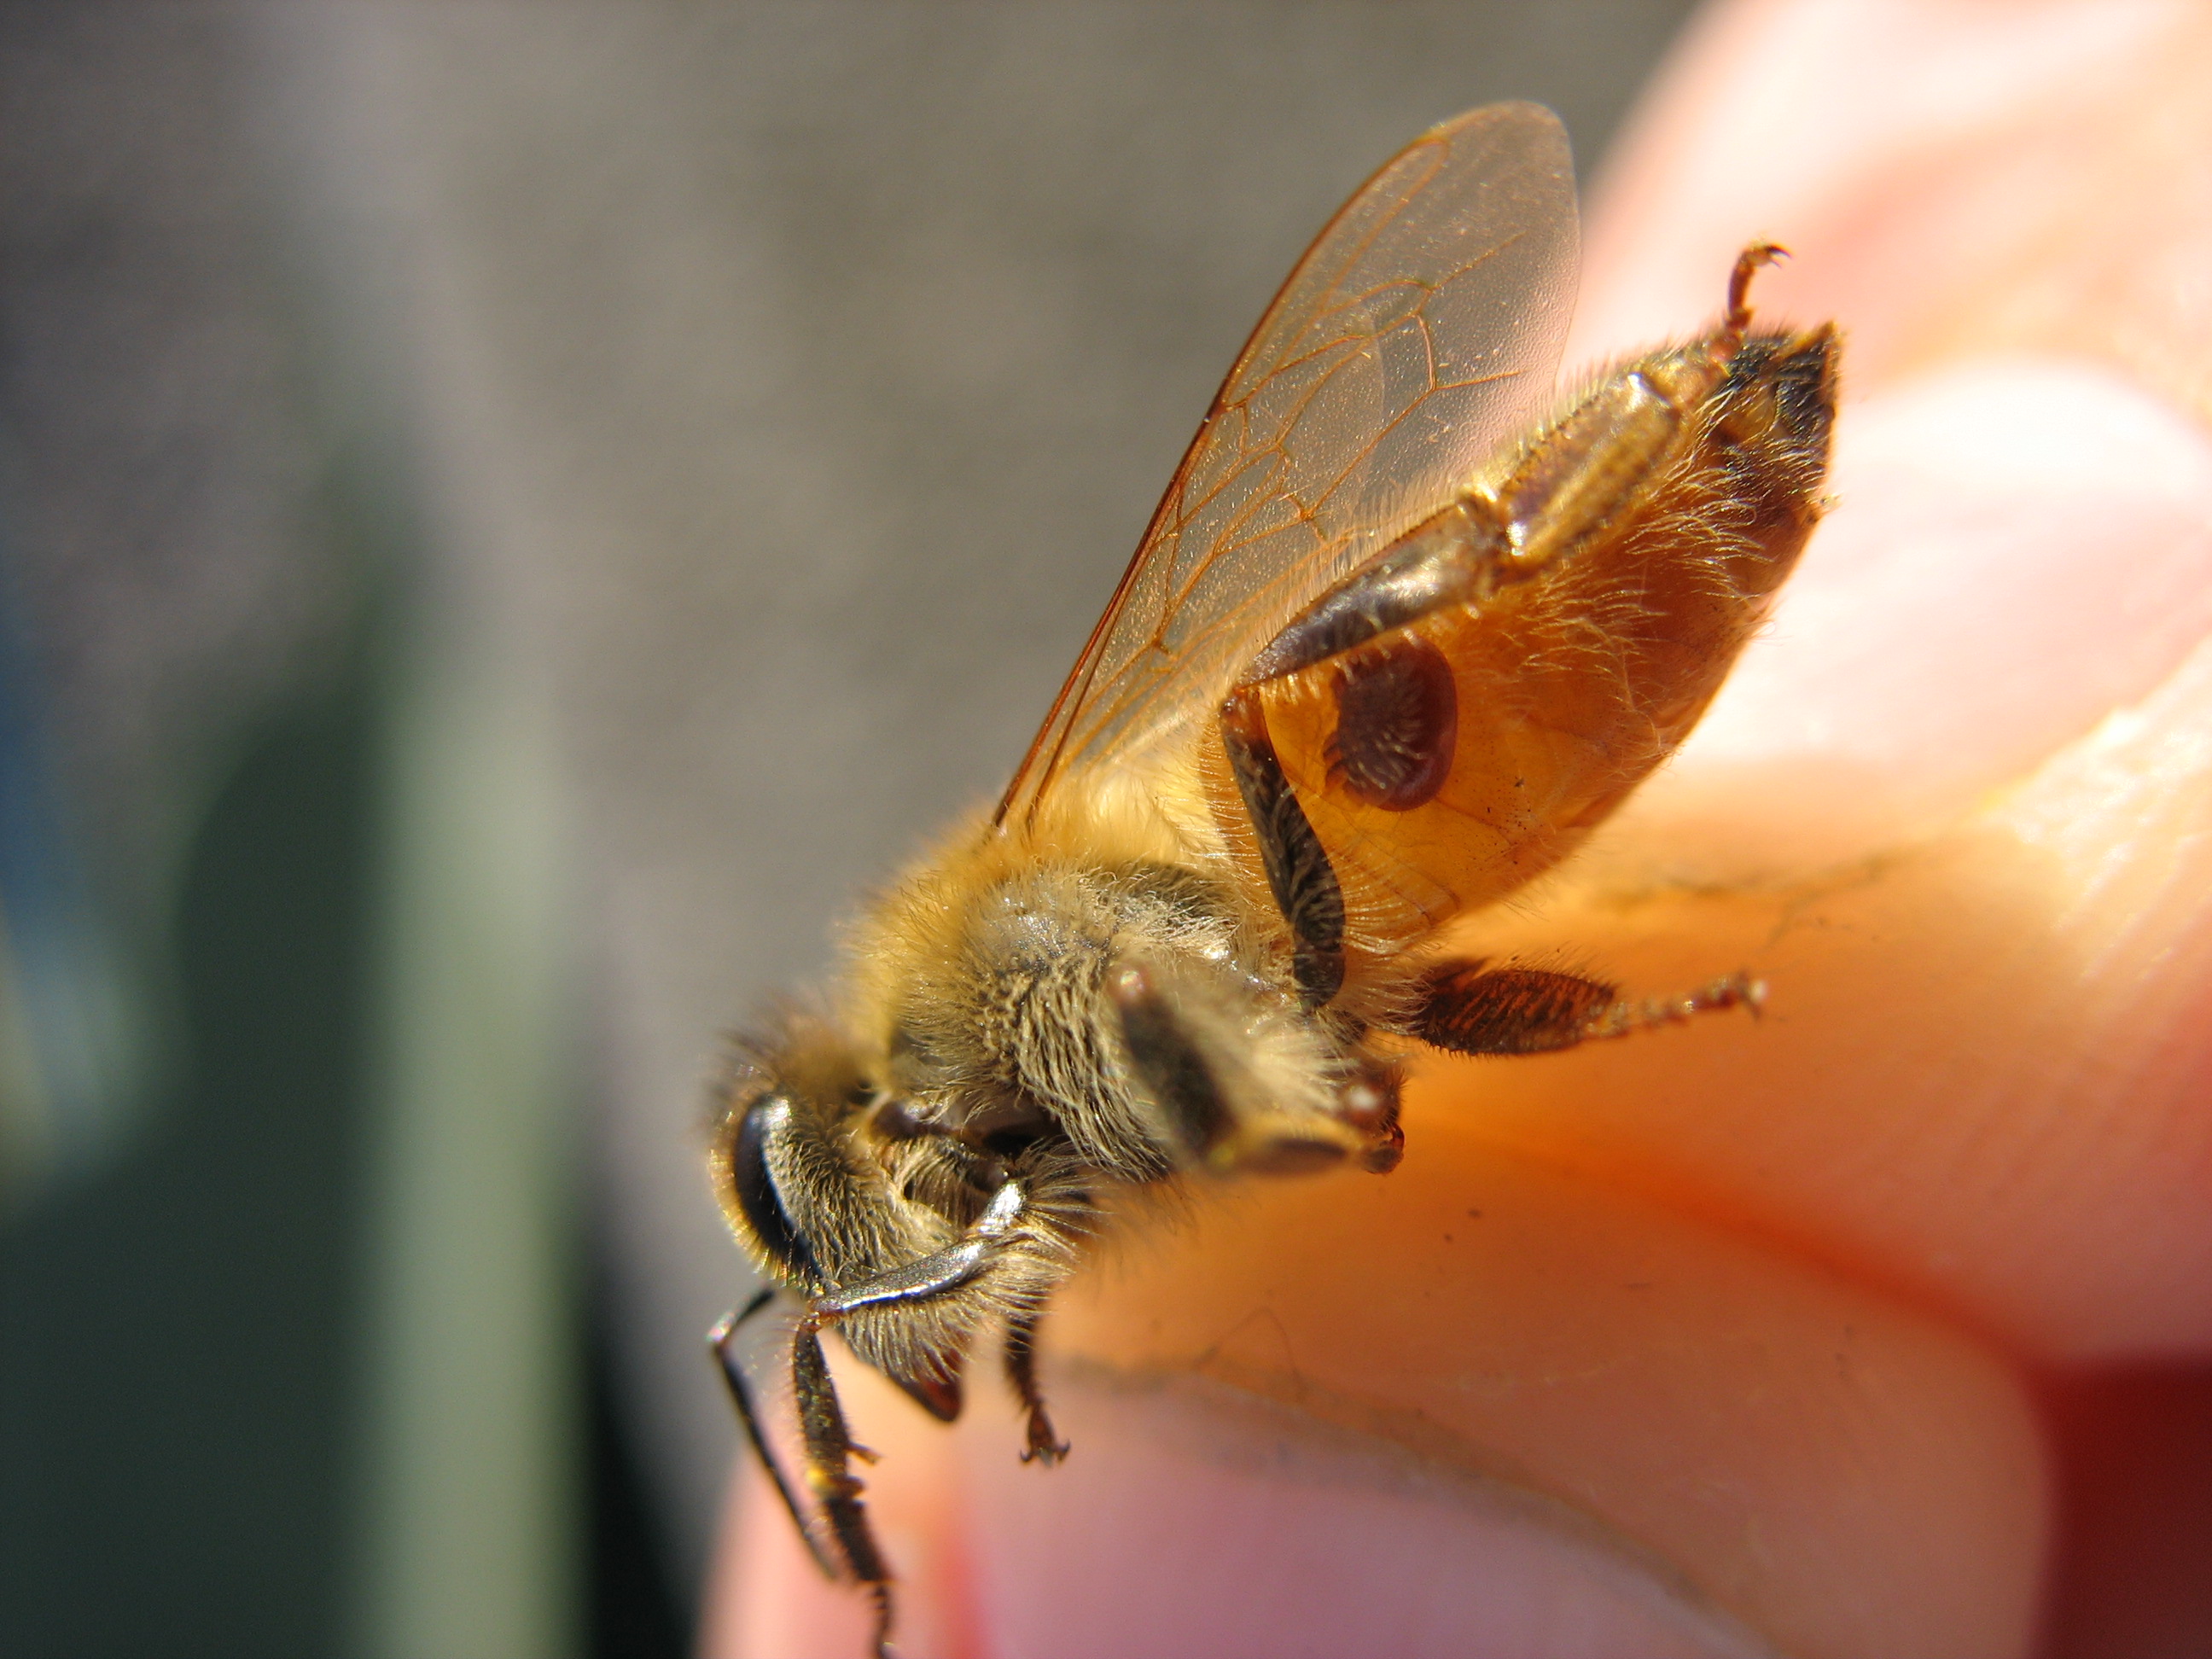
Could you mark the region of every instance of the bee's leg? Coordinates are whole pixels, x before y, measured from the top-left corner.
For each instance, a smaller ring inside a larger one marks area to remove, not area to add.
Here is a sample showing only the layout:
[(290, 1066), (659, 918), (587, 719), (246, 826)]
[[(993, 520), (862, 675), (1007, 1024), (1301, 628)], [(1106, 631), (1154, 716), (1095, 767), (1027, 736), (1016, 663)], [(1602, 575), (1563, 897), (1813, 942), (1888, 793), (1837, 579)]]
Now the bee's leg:
[(817, 1335), (820, 1322), (811, 1312), (799, 1322), (792, 1344), (793, 1386), (805, 1449), (805, 1483), (819, 1504), (853, 1577), (866, 1589), (876, 1607), (872, 1652), (875, 1659), (889, 1659), (893, 1606), (890, 1577), (875, 1541), (860, 1496), (865, 1485), (849, 1471), (853, 1455), (868, 1455), (853, 1443)]
[(841, 1577), (839, 1565), (824, 1553), (814, 1529), (809, 1526), (787, 1474), (771, 1447), (749, 1384), (732, 1347), (739, 1330), (775, 1300), (775, 1290), (764, 1288), (743, 1307), (725, 1316), (709, 1334), (709, 1346), (720, 1364), (747, 1438), (813, 1559), (826, 1577)]
[(793, 1382), (806, 1456), (805, 1484), (821, 1508), (853, 1577), (868, 1589), (878, 1607), (873, 1650), (879, 1659), (888, 1656), (893, 1604), (890, 1579), (860, 1500), (865, 1484), (849, 1469), (853, 1456), (872, 1461), (872, 1455), (852, 1441), (819, 1340), (819, 1331), (861, 1310), (911, 1304), (952, 1291), (973, 1280), (1006, 1248), (1010, 1231), (1028, 1206), (1023, 1185), (1010, 1180), (1001, 1186), (975, 1224), (956, 1243), (874, 1277), (813, 1298), (795, 1329), (792, 1353)]
[(1066, 1457), (1070, 1444), (1059, 1439), (1048, 1414), (1036, 1377), (1035, 1345), (1043, 1311), (1040, 1306), (1016, 1316), (1008, 1322), (1003, 1348), (1003, 1360), (1007, 1377), (1026, 1413), (1028, 1446), (1020, 1456), (1023, 1462), (1037, 1462), (1049, 1467)]
[(1665, 1024), (1685, 1022), (1700, 1013), (1743, 1006), (1756, 1012), (1765, 999), (1764, 983), (1740, 972), (1680, 996), (1637, 1000), (1621, 999), (1614, 985), (1560, 972), (1517, 968), (1487, 969), (1479, 961), (1443, 963), (1427, 974), (1411, 1033), (1436, 1048), (1468, 1054), (1527, 1054), (1573, 1048), (1585, 1042), (1624, 1036)]
[(1194, 993), (1177, 996), (1168, 969), (1121, 960), (1108, 974), (1107, 988), (1119, 1021), (1122, 1047), (1132, 1070), (1158, 1113), (1164, 1145), (1187, 1164), (1212, 1174), (1293, 1174), (1319, 1170), (1366, 1152), (1372, 1136), (1350, 1117), (1311, 1112), (1294, 1113), (1236, 1104), (1224, 1082), (1230, 1055), (1217, 1040), (1210, 1044)]
[[(1495, 505), (1472, 493), (1456, 500), (1379, 558), (1316, 598), (1264, 647), (1247, 666), (1220, 708), (1219, 730), (1231, 771), (1254, 832), (1271, 891), (1295, 941), (1294, 976), (1309, 1006), (1327, 1005), (1343, 986), (1346, 916), (1343, 890), (1326, 849), (1289, 781), (1270, 733), (1265, 699), (1268, 685), (1359, 649), (1442, 607), (1479, 596), (1497, 582), (1498, 561), (1509, 550), (1506, 527)], [(1339, 761), (1354, 761), (1378, 804), (1402, 811), (1433, 795), (1449, 769), (1453, 732), (1449, 666), (1423, 647), (1393, 656), (1366, 683), (1368, 696), (1342, 715), (1337, 734)]]
[(1271, 890), (1294, 940), (1293, 970), (1302, 997), (1310, 1007), (1325, 1005), (1335, 996), (1344, 980), (1346, 910), (1341, 886), (1325, 848), (1296, 796), (1273, 744), (1255, 685), (1239, 685), (1222, 708), (1220, 732), (1234, 777), (1253, 828)]
[(1004, 1181), (975, 1224), (953, 1244), (864, 1280), (822, 1294), (809, 1304), (807, 1320), (816, 1328), (832, 1324), (861, 1310), (915, 1303), (955, 1290), (977, 1278), (1007, 1246), (1011, 1231), (1028, 1206), (1028, 1194), (1020, 1181)]

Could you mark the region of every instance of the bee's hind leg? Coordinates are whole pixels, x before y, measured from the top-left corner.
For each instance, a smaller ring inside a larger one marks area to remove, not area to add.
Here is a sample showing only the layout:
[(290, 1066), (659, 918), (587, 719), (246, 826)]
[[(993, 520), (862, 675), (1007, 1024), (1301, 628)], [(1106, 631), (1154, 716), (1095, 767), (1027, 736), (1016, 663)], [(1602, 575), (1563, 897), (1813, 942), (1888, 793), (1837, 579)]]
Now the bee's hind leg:
[(1036, 1340), (1044, 1311), (1040, 1306), (1020, 1314), (1008, 1321), (1002, 1352), (1006, 1375), (1026, 1414), (1027, 1447), (1021, 1455), (1022, 1462), (1037, 1462), (1049, 1468), (1065, 1458), (1072, 1448), (1059, 1439), (1047, 1411), (1036, 1372)]
[(1701, 1013), (1741, 1006), (1758, 1012), (1765, 998), (1765, 983), (1740, 972), (1678, 997), (1625, 1000), (1612, 984), (1561, 972), (1522, 968), (1487, 969), (1480, 961), (1443, 963), (1428, 972), (1411, 1034), (1437, 1048), (1468, 1054), (1528, 1054), (1573, 1048), (1585, 1042), (1625, 1036), (1667, 1024), (1686, 1022)]

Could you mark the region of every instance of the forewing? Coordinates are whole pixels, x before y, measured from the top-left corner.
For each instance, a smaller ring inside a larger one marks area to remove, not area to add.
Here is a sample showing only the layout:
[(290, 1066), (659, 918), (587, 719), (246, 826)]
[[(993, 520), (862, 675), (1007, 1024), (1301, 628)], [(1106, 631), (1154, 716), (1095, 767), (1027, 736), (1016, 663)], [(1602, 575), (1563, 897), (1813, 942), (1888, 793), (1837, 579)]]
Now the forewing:
[(1079, 769), (1139, 761), (1214, 709), (1243, 665), (1312, 597), (1448, 499), (1500, 446), (1547, 410), (1572, 301), (1579, 242), (1570, 149), (1558, 118), (1539, 105), (1510, 102), (1478, 109), (1430, 131), (1389, 162), (1336, 216), (1293, 270), (1226, 379), (1105, 611), (998, 809), (997, 822), (1030, 813), (1060, 779)]

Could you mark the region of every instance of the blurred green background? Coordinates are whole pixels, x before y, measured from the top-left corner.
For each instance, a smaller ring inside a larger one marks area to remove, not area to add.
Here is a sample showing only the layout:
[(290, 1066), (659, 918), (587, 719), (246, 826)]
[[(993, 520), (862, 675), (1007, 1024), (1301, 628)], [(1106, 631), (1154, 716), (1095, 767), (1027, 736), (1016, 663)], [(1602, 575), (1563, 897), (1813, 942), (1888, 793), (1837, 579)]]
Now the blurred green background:
[(1502, 96), (1559, 108), (1587, 167), (1684, 14), (1675, 3), (1079, 4), (937, 3), (88, 0), (0, 9), (0, 1652), (13, 1656), (656, 1656), (682, 1653), (734, 1437), (699, 1338), (744, 1284), (697, 1174), (702, 1085), (720, 1028), (825, 963), (830, 921), (935, 821), (1003, 779), (1116, 574), (1217, 379), (1303, 243), (1369, 169), (1431, 121)]

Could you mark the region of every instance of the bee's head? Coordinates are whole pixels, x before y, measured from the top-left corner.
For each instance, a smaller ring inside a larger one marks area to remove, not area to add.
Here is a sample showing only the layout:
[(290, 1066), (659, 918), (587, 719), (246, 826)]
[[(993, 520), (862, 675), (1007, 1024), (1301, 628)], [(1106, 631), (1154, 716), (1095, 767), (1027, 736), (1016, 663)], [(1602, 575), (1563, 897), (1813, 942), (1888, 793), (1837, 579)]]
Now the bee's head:
[[(846, 1288), (925, 1256), (988, 1200), (998, 1178), (976, 1185), (984, 1170), (999, 1171), (998, 1161), (917, 1126), (901, 1101), (884, 1096), (857, 1046), (833, 1025), (811, 1017), (785, 1015), (772, 1037), (737, 1044), (715, 1091), (717, 1112), (708, 1162), (712, 1184), (732, 1232), (764, 1274), (805, 1298)], [(959, 1358), (980, 1309), (933, 1303), (936, 1322), (922, 1327), (899, 1307), (860, 1310), (837, 1327), (852, 1349), (939, 1418), (950, 1420), (960, 1410)]]
[(896, 1230), (881, 1176), (854, 1146), (853, 1125), (873, 1103), (874, 1091), (853, 1043), (826, 1021), (787, 1014), (770, 1037), (737, 1044), (715, 1091), (717, 1113), (708, 1163), (714, 1192), (733, 1233), (767, 1274), (793, 1286), (817, 1292), (844, 1279), (852, 1263), (880, 1255), (885, 1233)]

